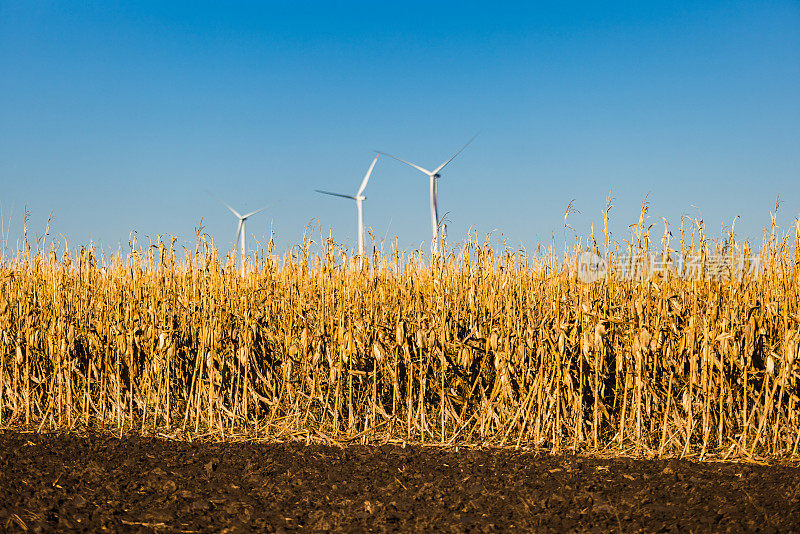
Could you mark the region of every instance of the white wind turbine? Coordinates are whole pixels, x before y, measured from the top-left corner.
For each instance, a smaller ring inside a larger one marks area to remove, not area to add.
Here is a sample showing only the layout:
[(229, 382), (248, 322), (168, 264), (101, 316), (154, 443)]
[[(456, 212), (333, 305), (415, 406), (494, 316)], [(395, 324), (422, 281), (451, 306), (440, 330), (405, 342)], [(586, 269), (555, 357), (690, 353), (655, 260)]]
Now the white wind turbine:
[(426, 169), (402, 159), (387, 153), (379, 152), (379, 154), (383, 154), (406, 164), (429, 176), (430, 180), (430, 199), (432, 236), (431, 249), (432, 255), (438, 254), (438, 227), (439, 223), (438, 214), (438, 192), (437, 181), (440, 177), (440, 171), (447, 165), (471, 143), (477, 136), (476, 134), (450, 158), (432, 171)]
[(240, 243), (240, 253), (241, 273), (245, 275), (245, 256), (246, 252), (245, 235), (245, 225), (247, 218), (260, 212), (270, 206), (268, 205), (246, 214), (242, 215), (225, 202), (215, 195), (212, 195), (221, 203), (229, 209), (238, 219), (236, 238), (234, 243)]
[(359, 257), (363, 257), (364, 252), (363, 249), (364, 234), (363, 223), (363, 201), (367, 199), (362, 194), (367, 185), (372, 172), (378, 159), (379, 155), (377, 153), (364, 177), (356, 195), (354, 196), (336, 193), (315, 189), (315, 191), (324, 194), (353, 200), (356, 202), (358, 221), (358, 251)]

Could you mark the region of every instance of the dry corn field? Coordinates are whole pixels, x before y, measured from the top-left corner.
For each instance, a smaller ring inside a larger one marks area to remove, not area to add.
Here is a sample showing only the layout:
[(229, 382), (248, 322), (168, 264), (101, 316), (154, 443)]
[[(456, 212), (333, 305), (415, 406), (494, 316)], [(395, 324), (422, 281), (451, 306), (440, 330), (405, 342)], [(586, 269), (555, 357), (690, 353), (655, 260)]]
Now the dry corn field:
[[(244, 277), (201, 238), (195, 251), (176, 252), (162, 242), (104, 259), (83, 248), (77, 253), (24, 251), (0, 265), (0, 427), (42, 430), (87, 430), (225, 439), (284, 438), (359, 443), (387, 440), (434, 444), (520, 446), (555, 452), (726, 459), (797, 458), (800, 445), (799, 281), (800, 235), (764, 239), (759, 269), (722, 278), (676, 276), (665, 273), (634, 280), (614, 276), (584, 285), (564, 257), (495, 251), (473, 239), (429, 266), (417, 256), (374, 253), (358, 267), (332, 242), (322, 243), (316, 255), (307, 241), (282, 258), (269, 251), (259, 255)], [(676, 250), (658, 249), (675, 257), (714, 253), (701, 234), (684, 238)], [(643, 253), (651, 250), (648, 235), (641, 231), (628, 245)], [(751, 254), (747, 244), (725, 244)]]

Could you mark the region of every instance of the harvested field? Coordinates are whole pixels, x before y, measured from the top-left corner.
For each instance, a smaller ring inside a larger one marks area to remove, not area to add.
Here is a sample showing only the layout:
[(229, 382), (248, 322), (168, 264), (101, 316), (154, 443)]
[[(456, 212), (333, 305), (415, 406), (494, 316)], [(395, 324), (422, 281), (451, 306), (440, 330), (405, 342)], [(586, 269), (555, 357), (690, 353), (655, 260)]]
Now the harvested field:
[(606, 231), (606, 258), (628, 265), (626, 257), (683, 267), (631, 276), (611, 273), (588, 284), (580, 280), (569, 256), (500, 253), (473, 240), (427, 264), (419, 256), (382, 255), (355, 259), (329, 241), (314, 255), (307, 241), (281, 260), (268, 249), (242, 274), (199, 236), (197, 249), (182, 260), (163, 242), (102, 260), (89, 248), (77, 253), (27, 250), (0, 264), (0, 432), (0, 528), (38, 531), (146, 531), (171, 532), (319, 530), (388, 531), (596, 530), (601, 531), (793, 531), (800, 520), (800, 288), (800, 220), (793, 235), (766, 240), (755, 266), (715, 274), (710, 258), (753, 257), (748, 244), (706, 242), (701, 224), (681, 238), (681, 248), (651, 252), (643, 211), (628, 250), (613, 249)]
[(529, 531), (668, 532), (790, 532), (800, 526), (800, 468), (788, 464), (762, 465), (668, 460), (608, 459), (536, 454), (509, 450), (453, 449), (397, 445), (335, 447), (298, 443), (186, 443), (133, 436), (120, 439), (106, 435), (38, 434), (10, 432), (0, 433), (0, 527), (12, 531), (163, 532), (408, 531), (473, 532), (525, 530)]

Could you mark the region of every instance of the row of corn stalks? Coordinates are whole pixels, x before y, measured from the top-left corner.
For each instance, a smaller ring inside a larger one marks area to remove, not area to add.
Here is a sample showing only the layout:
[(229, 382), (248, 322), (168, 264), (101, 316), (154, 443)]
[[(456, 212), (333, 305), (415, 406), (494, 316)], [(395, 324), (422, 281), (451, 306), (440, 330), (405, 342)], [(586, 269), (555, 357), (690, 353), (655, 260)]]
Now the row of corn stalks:
[[(319, 243), (315, 254), (307, 241), (282, 258), (265, 251), (242, 276), (230, 258), (221, 258), (201, 237), (196, 250), (179, 253), (163, 242), (98, 260), (93, 250), (33, 252), (27, 249), (0, 264), (0, 426), (49, 430), (101, 428), (112, 431), (266, 438), (304, 437), (353, 442), (386, 439), (443, 444), (480, 444), (605, 453), (726, 458), (797, 457), (800, 444), (800, 317), (798, 313), (800, 236), (764, 239), (759, 269), (719, 277), (663, 272), (631, 279), (613, 274), (588, 285), (578, 280), (570, 251), (562, 261), (551, 252), (530, 256), (522, 252), (496, 251), (473, 238), (429, 264), (416, 255), (374, 253), (355, 265), (334, 242)], [(666, 244), (659, 255), (711, 257), (715, 252), (700, 231), (674, 251)], [(649, 236), (636, 225), (625, 252), (649, 252)], [(607, 247), (609, 258), (619, 257), (624, 250)], [(748, 251), (728, 240), (724, 246)]]

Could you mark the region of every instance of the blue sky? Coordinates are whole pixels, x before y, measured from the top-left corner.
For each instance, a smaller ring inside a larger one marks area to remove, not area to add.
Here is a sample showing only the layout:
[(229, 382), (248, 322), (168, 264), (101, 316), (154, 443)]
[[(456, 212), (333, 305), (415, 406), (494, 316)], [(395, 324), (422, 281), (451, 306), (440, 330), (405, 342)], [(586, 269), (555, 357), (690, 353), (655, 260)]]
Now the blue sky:
[[(316, 2), (190, 3), (139, 2), (133, 4), (0, 0), (0, 203), (6, 223), (11, 215), (10, 249), (15, 249), (27, 204), (31, 236), (41, 234), (52, 211), (51, 236), (76, 246), (93, 240), (110, 249), (126, 243), (132, 230), (141, 242), (163, 233), (191, 246), (200, 219), (223, 253), (231, 249), (236, 221), (206, 190), (245, 212), (277, 201), (276, 205), (248, 221), (248, 240), (264, 239), (273, 228), (278, 251), (288, 250), (308, 231), (355, 247), (355, 209), (352, 203), (313, 193), (315, 188), (354, 194), (376, 148), (433, 168), (477, 132), (481, 134), (445, 171), (439, 185), (440, 213), (447, 214), (449, 242), (461, 241), (469, 230), (533, 250), (538, 243), (563, 242), (563, 213), (572, 198), (579, 212), (569, 222), (581, 236), (602, 226), (601, 215), (609, 189), (616, 197), (610, 225), (615, 239), (624, 239), (647, 194), (654, 236), (660, 236), (664, 216), (676, 227), (682, 215), (702, 216), (712, 237), (737, 216), (737, 234), (758, 241), (780, 194), (779, 225), (789, 231), (800, 205), (800, 2), (633, 2), (599, 6), (595, 2), (320, 3)], [(365, 223), (380, 238), (396, 239), (401, 249), (427, 248), (430, 234), (426, 177), (393, 160), (381, 158), (366, 193)]]

